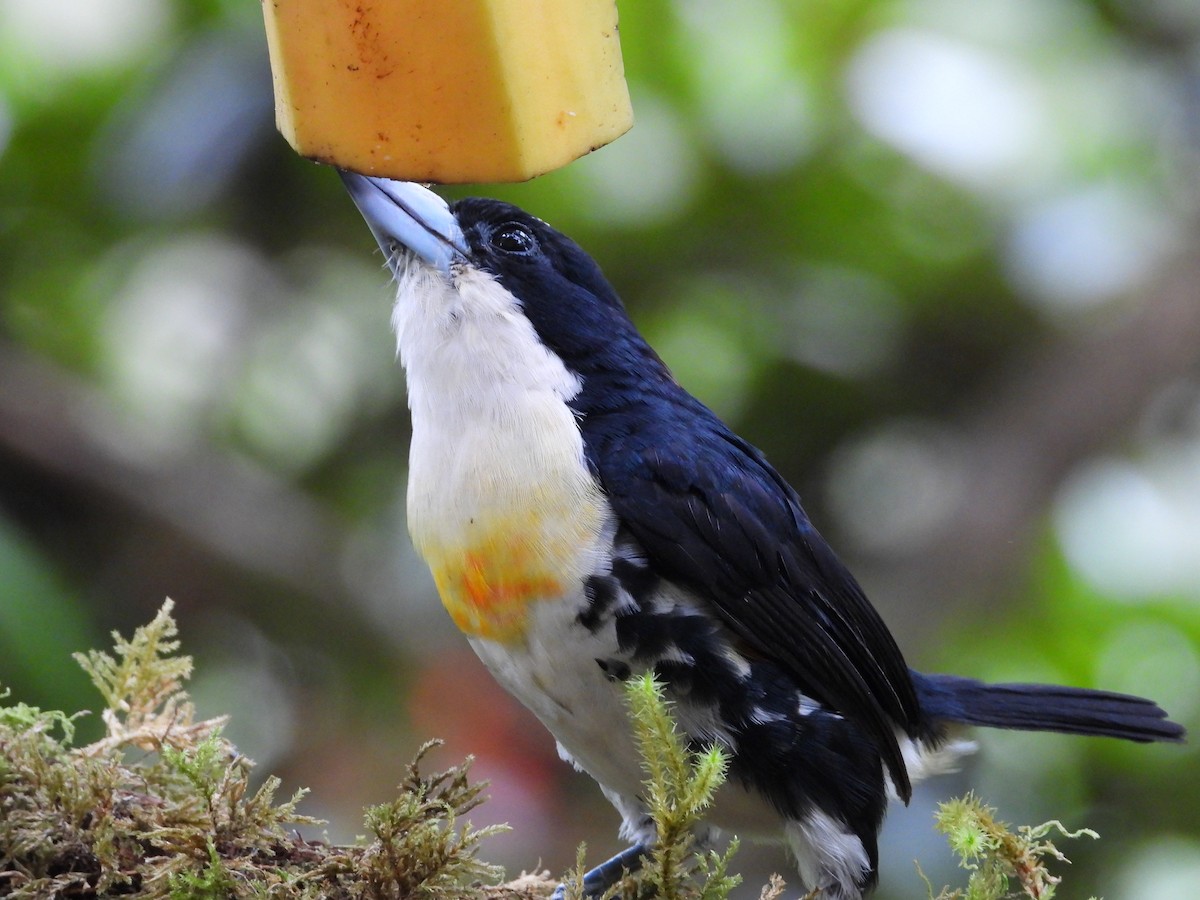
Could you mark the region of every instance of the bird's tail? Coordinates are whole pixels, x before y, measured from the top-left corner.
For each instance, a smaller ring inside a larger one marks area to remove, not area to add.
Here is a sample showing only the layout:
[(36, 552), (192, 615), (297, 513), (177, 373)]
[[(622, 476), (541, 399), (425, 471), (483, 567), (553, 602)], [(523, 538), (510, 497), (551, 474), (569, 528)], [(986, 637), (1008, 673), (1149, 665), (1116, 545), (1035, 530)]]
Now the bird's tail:
[(1019, 730), (1046, 731), (1117, 738), (1139, 742), (1182, 742), (1186, 735), (1185, 728), (1167, 718), (1167, 713), (1151, 700), (1129, 695), (1096, 690), (1039, 684), (989, 684), (969, 678), (936, 674), (932, 675), (913, 672), (913, 676), (924, 717), (932, 720)]

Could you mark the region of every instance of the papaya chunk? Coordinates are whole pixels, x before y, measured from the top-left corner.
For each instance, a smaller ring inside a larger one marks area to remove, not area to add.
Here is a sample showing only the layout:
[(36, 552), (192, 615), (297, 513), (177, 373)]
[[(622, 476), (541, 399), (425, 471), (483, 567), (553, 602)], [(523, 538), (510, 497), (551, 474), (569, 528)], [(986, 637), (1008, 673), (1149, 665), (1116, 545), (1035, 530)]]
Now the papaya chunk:
[(301, 156), (368, 174), (412, 181), (447, 183), (522, 181), (561, 166), (623, 134), (632, 124), (632, 112), (623, 70), (614, 0), (262, 0), (274, 83), (277, 127)]

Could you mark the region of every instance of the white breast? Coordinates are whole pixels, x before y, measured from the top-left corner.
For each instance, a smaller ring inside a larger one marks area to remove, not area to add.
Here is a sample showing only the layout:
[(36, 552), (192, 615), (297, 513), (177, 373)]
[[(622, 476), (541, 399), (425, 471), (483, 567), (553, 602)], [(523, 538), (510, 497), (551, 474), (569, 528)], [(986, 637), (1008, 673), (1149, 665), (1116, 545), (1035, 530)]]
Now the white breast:
[(490, 274), (465, 266), (450, 278), (413, 261), (401, 269), (393, 319), (401, 359), (406, 369), (413, 426), (408, 495), (409, 525), (415, 544), (430, 566), (450, 615), (469, 634), (516, 639), (523, 630), (527, 604), (576, 590), (603, 557), (600, 535), (610, 511), (586, 464), (582, 437), (569, 403), (582, 384), (541, 341), (515, 298)]
[(565, 575), (563, 592), (551, 602), (530, 604), (520, 641), (494, 640), (479, 634), (470, 635), (473, 647), (498, 680), (544, 723), (574, 760), (612, 792), (636, 797), (641, 778), (620, 688), (606, 679), (594, 660), (616, 652), (612, 628), (594, 635), (574, 621), (584, 603), (583, 578), (607, 567), (616, 522), (586, 466), (581, 433), (567, 402), (581, 389), (580, 381), (542, 343), (514, 297), (487, 273), (465, 269), (451, 282), (415, 263), (401, 271), (393, 322), (407, 375), (413, 430), (409, 483), (409, 525), (417, 544), (435, 569), (490, 524), (499, 522), (524, 533), (536, 519), (537, 542)]

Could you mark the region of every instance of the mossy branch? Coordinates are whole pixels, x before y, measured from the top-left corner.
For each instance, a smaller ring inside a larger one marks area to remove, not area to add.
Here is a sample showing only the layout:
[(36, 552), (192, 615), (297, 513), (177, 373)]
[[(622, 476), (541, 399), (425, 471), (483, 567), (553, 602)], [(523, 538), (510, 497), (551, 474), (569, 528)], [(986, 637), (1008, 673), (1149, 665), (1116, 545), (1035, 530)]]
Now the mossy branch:
[[(105, 738), (84, 747), (74, 747), (76, 715), (7, 702), (8, 693), (0, 689), (0, 898), (19, 900), (124, 896), (148, 900), (235, 900), (282, 898), (289, 900), (458, 900), (538, 900), (549, 895), (554, 883), (545, 872), (497, 886), (501, 870), (477, 858), (480, 841), (505, 827), (474, 829), (464, 818), (481, 803), (483, 786), (468, 783), (469, 761), (445, 772), (425, 776), (418, 767), (433, 743), (426, 744), (409, 767), (395, 800), (366, 810), (367, 837), (348, 847), (303, 838), (296, 829), (324, 824), (297, 811), (305, 790), (278, 802), (279, 779), (269, 777), (252, 790), (253, 764), (223, 736), (224, 716), (199, 722), (183, 685), (193, 669), (190, 657), (181, 656), (169, 600), (151, 622), (126, 639), (115, 634), (113, 651), (76, 655), (104, 699)], [(610, 893), (630, 900), (652, 896), (668, 900), (726, 900), (741, 878), (728, 871), (736, 840), (723, 854), (698, 846), (697, 836), (708, 836), (701, 819), (725, 781), (728, 760), (721, 748), (691, 746), (678, 730), (662, 688), (649, 673), (626, 686), (633, 732), (646, 774), (644, 794), (658, 837), (641, 872)], [(1091, 831), (1068, 832), (1056, 821), (1013, 829), (996, 820), (995, 811), (970, 796), (942, 805), (937, 823), (971, 874), (966, 890), (943, 890), (934, 900), (1052, 899), (1059, 880), (1045, 864), (1066, 859), (1047, 837), (1056, 831), (1068, 837), (1095, 836)], [(761, 900), (779, 900), (785, 884), (775, 875), (761, 893)]]
[(154, 619), (127, 639), (115, 634), (113, 653), (95, 651), (76, 656), (104, 699), (105, 738), (84, 747), (73, 747), (75, 716), (17, 704), (0, 708), (0, 897), (29, 900), (51, 897), (94, 898), (117, 895), (156, 900), (236, 900), (271, 897), (292, 900), (356, 900), (531, 895), (530, 883), (550, 883), (548, 878), (526, 880), (521, 889), (484, 888), (480, 882), (498, 880), (501, 870), (476, 859), (479, 841), (500, 828), (476, 829), (458, 822), (479, 803), (482, 786), (467, 782), (469, 762), (443, 773), (423, 776), (417, 764), (432, 745), (426, 745), (409, 768), (396, 800), (367, 810), (367, 837), (355, 845), (341, 847), (302, 838), (295, 827), (320, 827), (323, 823), (298, 812), (303, 789), (281, 803), (276, 798), (280, 780), (270, 776), (255, 790), (250, 786), (254, 763), (238, 752), (222, 734), (225, 717), (199, 721), (183, 686), (193, 669), (190, 657), (181, 656), (169, 600)]

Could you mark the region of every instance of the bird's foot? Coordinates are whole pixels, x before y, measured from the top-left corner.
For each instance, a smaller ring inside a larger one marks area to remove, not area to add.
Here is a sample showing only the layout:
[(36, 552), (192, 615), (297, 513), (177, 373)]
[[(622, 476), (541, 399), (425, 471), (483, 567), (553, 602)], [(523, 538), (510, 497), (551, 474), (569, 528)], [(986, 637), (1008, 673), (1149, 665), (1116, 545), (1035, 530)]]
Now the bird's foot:
[[(642, 866), (647, 850), (645, 846), (638, 844), (628, 848), (584, 874), (581, 895), (586, 898), (599, 898), (627, 872), (632, 873), (638, 871)], [(565, 883), (560, 883), (552, 894), (551, 900), (564, 900), (567, 887)]]

